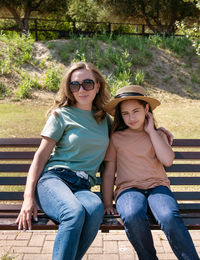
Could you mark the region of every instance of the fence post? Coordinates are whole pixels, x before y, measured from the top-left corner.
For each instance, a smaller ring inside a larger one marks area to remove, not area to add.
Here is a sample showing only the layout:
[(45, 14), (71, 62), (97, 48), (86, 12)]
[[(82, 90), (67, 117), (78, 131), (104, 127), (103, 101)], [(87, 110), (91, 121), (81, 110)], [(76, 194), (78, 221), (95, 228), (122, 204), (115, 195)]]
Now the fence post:
[(35, 40), (38, 41), (37, 27), (37, 19), (38, 18), (34, 19), (35, 29)]
[(108, 34), (112, 33), (111, 32), (111, 23), (108, 23)]
[(145, 25), (143, 23), (142, 28), (142, 34), (144, 37), (145, 33)]
[(73, 34), (75, 34), (76, 30), (76, 23), (77, 22), (73, 21)]

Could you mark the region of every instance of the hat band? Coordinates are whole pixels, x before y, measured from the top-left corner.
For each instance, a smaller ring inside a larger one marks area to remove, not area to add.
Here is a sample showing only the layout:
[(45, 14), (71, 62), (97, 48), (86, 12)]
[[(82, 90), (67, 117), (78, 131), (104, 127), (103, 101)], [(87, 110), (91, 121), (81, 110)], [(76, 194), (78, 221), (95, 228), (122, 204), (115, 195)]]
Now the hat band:
[(125, 92), (120, 94), (119, 94), (115, 96), (115, 98), (119, 98), (131, 96), (145, 96), (143, 94), (135, 92)]

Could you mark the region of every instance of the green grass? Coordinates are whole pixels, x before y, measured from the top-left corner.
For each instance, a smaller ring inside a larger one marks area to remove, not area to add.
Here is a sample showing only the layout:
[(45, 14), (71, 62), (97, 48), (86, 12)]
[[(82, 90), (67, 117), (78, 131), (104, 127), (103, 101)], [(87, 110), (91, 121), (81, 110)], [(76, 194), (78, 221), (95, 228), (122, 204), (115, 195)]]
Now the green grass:
[(17, 137), (39, 137), (41, 131), (46, 119), (45, 114), (47, 110), (48, 106), (49, 105), (42, 105), (34, 102), (30, 102), (22, 103), (18, 102), (20, 103), (16, 103), (12, 104), (13, 103), (6, 104), (4, 103), (0, 104), (0, 137), (2, 138)]
[[(25, 102), (11, 103), (7, 104), (3, 103), (0, 103), (0, 138), (11, 137), (39, 137), (41, 131), (44, 125), (46, 120), (46, 116), (45, 114), (50, 104), (41, 104), (35, 101), (23, 101)], [(200, 120), (200, 100), (195, 100), (179, 98), (171, 94), (167, 98), (165, 95), (165, 99), (159, 107), (154, 112), (155, 116), (158, 126), (162, 126), (166, 128), (172, 132), (175, 138), (200, 138), (199, 124)], [(156, 94), (157, 98), (162, 101), (163, 97), (161, 94)]]

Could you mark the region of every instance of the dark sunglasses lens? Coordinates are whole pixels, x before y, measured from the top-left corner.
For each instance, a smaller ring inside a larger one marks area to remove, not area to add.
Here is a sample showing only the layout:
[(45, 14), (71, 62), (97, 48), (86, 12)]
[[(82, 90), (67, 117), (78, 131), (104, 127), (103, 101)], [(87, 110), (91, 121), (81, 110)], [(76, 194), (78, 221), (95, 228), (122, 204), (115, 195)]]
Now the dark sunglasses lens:
[(75, 92), (79, 91), (80, 87), (80, 83), (78, 82), (71, 82), (69, 86), (72, 93)]
[(94, 85), (95, 85), (94, 81), (89, 79), (87, 79), (83, 81), (82, 85), (85, 90), (90, 90), (94, 89)]

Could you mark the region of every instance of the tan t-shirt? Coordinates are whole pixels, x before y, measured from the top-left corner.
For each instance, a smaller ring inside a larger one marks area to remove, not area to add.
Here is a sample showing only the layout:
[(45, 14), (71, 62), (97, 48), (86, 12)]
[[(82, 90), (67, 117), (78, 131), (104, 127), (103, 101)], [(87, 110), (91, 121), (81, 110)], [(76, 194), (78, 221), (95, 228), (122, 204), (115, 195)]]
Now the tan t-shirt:
[[(137, 132), (130, 129), (125, 129), (127, 130), (115, 132), (111, 137), (110, 141), (105, 158), (105, 161), (109, 161), (116, 162), (117, 175), (115, 184), (116, 188), (114, 194), (115, 199), (122, 191), (131, 188), (136, 188), (145, 190), (161, 185), (165, 186), (170, 187), (170, 183), (163, 166), (161, 162), (157, 159), (152, 143), (148, 134), (144, 131)], [(166, 134), (159, 132), (158, 134), (162, 136)]]

